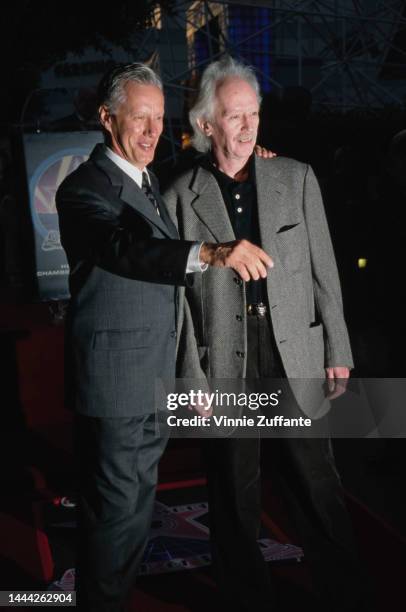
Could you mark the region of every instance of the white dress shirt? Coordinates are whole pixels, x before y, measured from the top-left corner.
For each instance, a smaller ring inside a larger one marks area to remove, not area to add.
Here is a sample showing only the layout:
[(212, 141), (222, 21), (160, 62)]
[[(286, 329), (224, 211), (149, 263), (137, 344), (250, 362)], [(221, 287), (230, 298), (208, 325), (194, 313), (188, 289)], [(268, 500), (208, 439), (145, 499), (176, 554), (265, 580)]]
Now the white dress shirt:
[[(150, 183), (150, 178), (146, 167), (141, 170), (117, 154), (105, 144), (104, 152), (108, 158), (112, 161), (124, 172), (132, 179), (133, 179), (140, 189), (142, 186), (142, 174), (145, 170)], [(186, 273), (203, 272), (208, 268), (208, 265), (200, 262), (200, 250), (203, 243), (195, 242), (191, 247), (187, 260)]]

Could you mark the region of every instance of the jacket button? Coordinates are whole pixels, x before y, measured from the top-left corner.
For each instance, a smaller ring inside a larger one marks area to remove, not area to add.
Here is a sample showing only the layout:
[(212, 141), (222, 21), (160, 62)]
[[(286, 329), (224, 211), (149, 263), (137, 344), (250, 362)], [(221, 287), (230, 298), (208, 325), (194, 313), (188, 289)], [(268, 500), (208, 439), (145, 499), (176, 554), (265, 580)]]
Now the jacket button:
[(236, 316), (236, 320), (240, 322), (242, 321), (242, 316), (238, 314)]
[(177, 335), (176, 331), (172, 331), (171, 330), (170, 335), (172, 338), (176, 338), (177, 336)]
[(241, 358), (243, 358), (245, 355), (245, 353), (241, 351), (236, 351), (236, 355)]
[(235, 283), (239, 286), (243, 285), (242, 284), (242, 280), (238, 277), (234, 277), (234, 279), (233, 279)]

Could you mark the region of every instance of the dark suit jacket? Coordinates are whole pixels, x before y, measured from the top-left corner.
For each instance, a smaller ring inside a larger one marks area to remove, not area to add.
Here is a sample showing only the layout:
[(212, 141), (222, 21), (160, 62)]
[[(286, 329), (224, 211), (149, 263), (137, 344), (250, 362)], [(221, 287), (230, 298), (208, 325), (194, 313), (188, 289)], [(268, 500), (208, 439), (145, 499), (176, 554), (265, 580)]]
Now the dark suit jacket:
[[(177, 285), (186, 285), (186, 265), (191, 243), (178, 240), (178, 234), (166, 211), (164, 203), (160, 200), (161, 218), (139, 187), (104, 154), (102, 145), (97, 145), (89, 159), (63, 181), (56, 195), (56, 203), (59, 216), (61, 240), (69, 261), (71, 300), (67, 318), (66, 342), (67, 374), (66, 383), (70, 405), (80, 414), (102, 417), (136, 416), (154, 411), (154, 386), (156, 377), (175, 377), (176, 314)], [(159, 197), (157, 184), (153, 180), (154, 193)]]

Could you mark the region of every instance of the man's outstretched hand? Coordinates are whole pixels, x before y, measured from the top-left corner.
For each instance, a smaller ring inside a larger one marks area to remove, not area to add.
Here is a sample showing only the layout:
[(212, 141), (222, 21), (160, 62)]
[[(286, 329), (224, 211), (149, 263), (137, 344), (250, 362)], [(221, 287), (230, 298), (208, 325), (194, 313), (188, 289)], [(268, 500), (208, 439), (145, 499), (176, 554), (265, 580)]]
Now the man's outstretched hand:
[(235, 270), (244, 281), (257, 280), (260, 278), (266, 278), (268, 268), (272, 268), (274, 264), (270, 256), (259, 247), (244, 239), (226, 243), (203, 243), (200, 252), (200, 261), (214, 267), (225, 268), (231, 268)]

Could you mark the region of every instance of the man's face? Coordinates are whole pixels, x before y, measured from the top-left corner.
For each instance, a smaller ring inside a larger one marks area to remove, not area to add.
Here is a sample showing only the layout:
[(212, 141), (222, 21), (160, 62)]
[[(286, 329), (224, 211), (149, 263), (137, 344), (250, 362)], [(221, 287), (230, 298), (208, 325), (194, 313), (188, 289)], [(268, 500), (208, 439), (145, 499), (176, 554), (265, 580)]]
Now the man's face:
[(156, 146), (163, 129), (164, 98), (161, 90), (154, 85), (130, 82), (125, 85), (126, 99), (112, 115), (103, 105), (99, 110), (101, 123), (111, 136), (111, 141), (110, 145), (113, 151), (141, 170), (153, 160)]
[(216, 157), (225, 157), (230, 160), (247, 160), (252, 153), (256, 142), (259, 120), (259, 105), (255, 90), (244, 80), (232, 77), (226, 80), (217, 88), (214, 107), (214, 115), (212, 120), (204, 123), (205, 133), (212, 139), (213, 150)]

